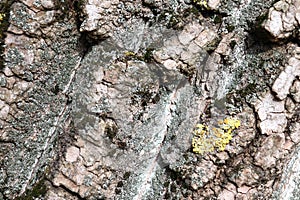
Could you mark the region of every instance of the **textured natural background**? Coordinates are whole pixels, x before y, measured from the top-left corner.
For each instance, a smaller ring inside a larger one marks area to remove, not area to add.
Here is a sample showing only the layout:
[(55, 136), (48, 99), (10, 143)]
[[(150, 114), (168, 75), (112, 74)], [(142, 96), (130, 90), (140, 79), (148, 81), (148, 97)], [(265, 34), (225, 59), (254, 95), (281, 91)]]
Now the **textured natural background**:
[[(300, 167), (300, 46), (300, 0), (130, 0), (0, 0), (0, 40), (1, 44), (0, 83), (0, 199), (85, 199), (89, 200), (104, 199), (225, 199), (259, 199), (292, 200), (299, 199)], [(192, 152), (192, 139), (196, 124), (204, 124), (215, 128), (219, 121), (231, 117), (240, 121), (242, 126), (233, 131), (233, 138), (223, 151), (214, 150), (199, 154)]]

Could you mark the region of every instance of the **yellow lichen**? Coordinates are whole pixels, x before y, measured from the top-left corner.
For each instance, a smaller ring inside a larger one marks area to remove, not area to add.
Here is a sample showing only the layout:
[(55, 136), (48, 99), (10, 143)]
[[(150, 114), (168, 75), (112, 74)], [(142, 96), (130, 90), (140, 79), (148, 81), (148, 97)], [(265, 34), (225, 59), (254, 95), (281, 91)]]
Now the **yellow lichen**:
[(194, 2), (195, 3), (199, 6), (208, 10), (209, 10), (209, 8), (207, 0), (193, 0)]
[(197, 124), (195, 129), (193, 133), (194, 133), (194, 138), (193, 136), (192, 142), (193, 152), (201, 154), (214, 151), (215, 149), (219, 151), (224, 151), (226, 147), (229, 143), (232, 138), (232, 134), (233, 130), (238, 128), (240, 125), (240, 120), (239, 120), (235, 118), (228, 117), (230, 118), (225, 118), (224, 120), (219, 122), (219, 127), (214, 127), (210, 129), (208, 126), (201, 124)]
[(135, 53), (131, 51), (128, 51), (124, 53), (125, 56), (130, 57), (136, 56), (136, 53)]
[(0, 13), (0, 25), (2, 20), (3, 22), (3, 20), (5, 16), (5, 15), (6, 14)]

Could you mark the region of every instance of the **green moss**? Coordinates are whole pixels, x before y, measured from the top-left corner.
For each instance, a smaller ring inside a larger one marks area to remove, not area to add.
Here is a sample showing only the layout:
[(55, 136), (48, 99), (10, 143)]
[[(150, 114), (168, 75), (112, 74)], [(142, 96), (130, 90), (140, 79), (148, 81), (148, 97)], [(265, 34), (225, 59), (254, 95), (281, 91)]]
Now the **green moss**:
[(123, 176), (123, 179), (126, 180), (130, 177), (131, 173), (132, 172), (125, 172)]
[(230, 41), (230, 44), (229, 44), (232, 50), (234, 48), (237, 43), (235, 40)]
[(176, 26), (179, 22), (180, 20), (179, 21), (178, 16), (172, 15), (170, 18), (168, 25), (167, 23), (167, 28), (171, 28)]
[(217, 24), (221, 23), (222, 21), (222, 16), (217, 14), (213, 17), (213, 20), (216, 25)]
[(153, 59), (153, 54), (154, 48), (147, 48), (145, 53), (143, 57), (143, 60), (146, 62), (151, 62)]
[(235, 26), (233, 25), (227, 25), (226, 30), (227, 28), (228, 32), (232, 32), (235, 28)]
[(105, 128), (105, 132), (107, 136), (108, 136), (110, 140), (114, 140), (112, 139), (117, 135), (118, 129), (115, 125), (111, 126), (107, 125)]
[(205, 49), (208, 53), (212, 53), (218, 46), (221, 40), (221, 37), (215, 37), (210, 43), (206, 45)]
[(31, 190), (27, 190), (25, 194), (18, 198), (16, 199), (19, 200), (32, 200), (39, 197), (40, 199), (40, 197), (44, 197), (46, 195), (47, 191), (47, 187), (45, 183), (45, 178), (43, 178), (43, 179), (36, 183), (32, 189)]
[(120, 60), (126, 61), (131, 60), (139, 60), (147, 63), (152, 61), (153, 59), (153, 51), (156, 49), (152, 48), (147, 48), (144, 53), (140, 52), (136, 53), (131, 51), (124, 52), (124, 58)]
[(237, 91), (238, 95), (239, 93), (241, 97), (244, 98), (248, 95), (255, 93), (257, 90), (257, 86), (259, 85), (255, 83), (251, 83), (249, 84), (244, 88), (241, 90)]
[(195, 7), (194, 6), (190, 8), (184, 13), (185, 18), (186, 17), (190, 14), (195, 14), (193, 15), (198, 16), (200, 14), (199, 10)]

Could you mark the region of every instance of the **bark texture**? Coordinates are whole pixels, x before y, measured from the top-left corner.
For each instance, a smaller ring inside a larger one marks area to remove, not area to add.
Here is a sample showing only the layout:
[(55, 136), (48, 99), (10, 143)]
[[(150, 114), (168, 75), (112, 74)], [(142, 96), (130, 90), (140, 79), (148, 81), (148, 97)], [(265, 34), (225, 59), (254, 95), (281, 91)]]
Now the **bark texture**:
[[(6, 0), (1, 2), (0, 37), (3, 46), (2, 50), (0, 78), (0, 199), (137, 199), (260, 199), (293, 200), (299, 197), (299, 187), (300, 97), (300, 43), (300, 0), (283, 0), (279, 1), (255, 0), (238, 1), (230, 0), (140, 0), (134, 1), (112, 0), (95, 1), (91, 0)], [(198, 123), (210, 127), (200, 148), (208, 148), (201, 154), (194, 153), (192, 146), (193, 133)], [(211, 146), (210, 139), (217, 140), (227, 129), (233, 137), (223, 152)], [(241, 126), (235, 130), (220, 126), (219, 121), (233, 118), (241, 122)]]

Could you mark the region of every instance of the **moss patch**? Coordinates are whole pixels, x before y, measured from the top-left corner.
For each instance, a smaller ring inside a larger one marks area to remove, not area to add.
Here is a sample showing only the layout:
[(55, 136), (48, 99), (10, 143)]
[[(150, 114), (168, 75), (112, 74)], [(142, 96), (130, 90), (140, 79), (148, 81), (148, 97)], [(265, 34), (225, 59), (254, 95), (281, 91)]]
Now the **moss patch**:
[(36, 198), (40, 198), (45, 196), (47, 192), (47, 187), (45, 182), (45, 178), (42, 179), (34, 185), (32, 189), (26, 191), (25, 194), (20, 197), (17, 198), (17, 200), (31, 200)]

